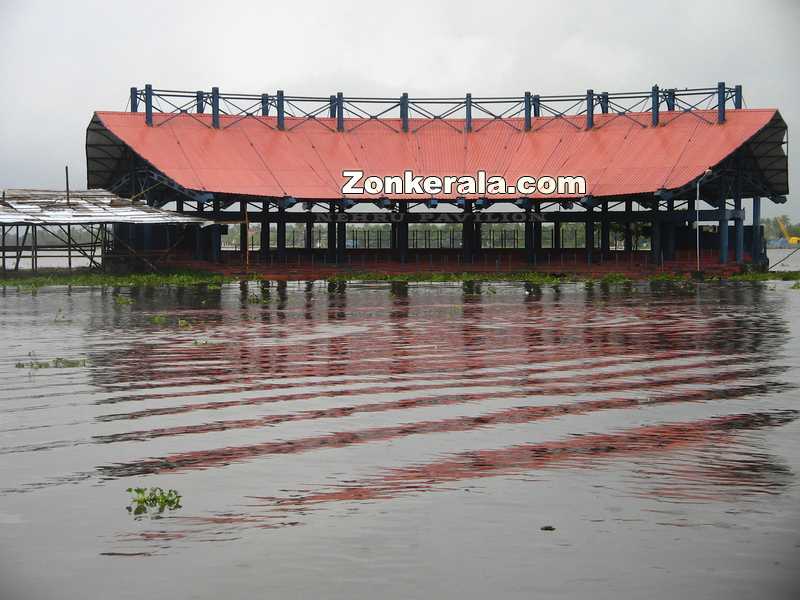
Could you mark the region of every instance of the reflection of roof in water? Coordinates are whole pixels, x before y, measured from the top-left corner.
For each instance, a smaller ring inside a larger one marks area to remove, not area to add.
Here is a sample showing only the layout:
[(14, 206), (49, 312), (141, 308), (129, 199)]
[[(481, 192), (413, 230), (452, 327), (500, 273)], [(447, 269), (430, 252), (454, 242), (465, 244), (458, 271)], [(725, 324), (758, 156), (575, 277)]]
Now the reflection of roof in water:
[(68, 202), (66, 192), (54, 190), (13, 189), (4, 191), (0, 205), (0, 225), (58, 225), (81, 224), (122, 223), (152, 224), (203, 223), (202, 219), (148, 206), (144, 203), (134, 202), (103, 190), (78, 191), (70, 192)]

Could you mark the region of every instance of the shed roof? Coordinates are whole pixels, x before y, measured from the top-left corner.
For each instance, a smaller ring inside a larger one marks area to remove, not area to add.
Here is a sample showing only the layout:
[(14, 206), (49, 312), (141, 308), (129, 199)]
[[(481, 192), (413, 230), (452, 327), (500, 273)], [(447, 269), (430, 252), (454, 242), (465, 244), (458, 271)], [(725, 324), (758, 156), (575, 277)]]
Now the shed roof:
[[(716, 123), (716, 110), (662, 112), (660, 126), (651, 127), (651, 113), (595, 114), (595, 127), (586, 130), (584, 116), (537, 117), (531, 131), (524, 131), (521, 119), (473, 119), (473, 132), (464, 132), (464, 120), (410, 120), (410, 132), (402, 133), (399, 119), (346, 119), (346, 132), (336, 132), (334, 119), (306, 119), (287, 117), (285, 130), (278, 130), (275, 117), (221, 117), (219, 129), (212, 128), (210, 114), (154, 114), (154, 126), (147, 126), (143, 113), (96, 112), (86, 134), (89, 187), (109, 187), (122, 171), (120, 164), (131, 151), (182, 187), (193, 191), (277, 198), (290, 196), (300, 200), (333, 200), (342, 198), (343, 169), (362, 169), (366, 175), (399, 175), (409, 169), (416, 175), (474, 175), (477, 170), (504, 177), (511, 184), (521, 175), (585, 176), (589, 194), (600, 198), (653, 193), (660, 189), (675, 190), (687, 185), (741, 148), (746, 148), (750, 166), (758, 172), (760, 195), (788, 193), (788, 165), (782, 145), (787, 126), (776, 109), (741, 109), (728, 111), (725, 123)], [(392, 195), (393, 199), (425, 199), (428, 195)], [(457, 194), (436, 194), (440, 199), (453, 199)], [(375, 200), (368, 196), (349, 196), (355, 200)]]
[(132, 201), (103, 190), (71, 191), (68, 202), (66, 191), (23, 189), (5, 190), (0, 205), (0, 225), (55, 225), (119, 223), (153, 224), (204, 223), (202, 219), (148, 206), (142, 202)]

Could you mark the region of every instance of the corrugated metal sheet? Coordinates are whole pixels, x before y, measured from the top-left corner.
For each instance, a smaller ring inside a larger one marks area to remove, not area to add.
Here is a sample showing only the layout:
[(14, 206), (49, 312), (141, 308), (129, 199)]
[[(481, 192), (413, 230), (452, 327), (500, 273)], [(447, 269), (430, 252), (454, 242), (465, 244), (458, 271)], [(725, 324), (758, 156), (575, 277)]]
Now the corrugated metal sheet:
[(50, 225), (124, 223), (147, 224), (204, 224), (202, 219), (152, 207), (131, 201), (102, 190), (79, 191), (71, 192), (68, 204), (65, 191), (18, 189), (4, 191), (4, 197), (0, 204), (0, 225)]
[[(399, 121), (387, 120), (388, 127), (376, 121), (347, 119), (345, 133), (335, 132), (335, 121), (328, 119), (302, 122), (287, 118), (287, 131), (278, 131), (275, 117), (221, 117), (221, 129), (210, 128), (210, 115), (154, 115), (154, 127), (146, 127), (143, 113), (97, 112), (86, 135), (90, 186), (104, 186), (102, 159), (94, 164), (89, 137), (118, 140), (182, 186), (196, 191), (273, 197), (292, 196), (301, 200), (333, 200), (341, 198), (342, 169), (360, 169), (369, 175), (393, 175), (410, 169), (417, 175), (471, 175), (480, 168), (490, 174), (504, 174), (509, 184), (521, 175), (586, 176), (589, 194), (602, 197), (652, 193), (661, 188), (676, 189), (688, 184), (759, 134), (766, 139), (763, 131), (769, 123), (784, 123), (775, 109), (728, 110), (726, 123), (716, 124), (716, 110), (662, 114), (662, 126), (651, 127), (649, 112), (624, 115), (602, 114), (595, 116), (595, 129), (585, 130), (583, 117), (546, 117), (534, 119), (533, 132), (523, 132), (521, 119), (508, 120), (518, 131), (499, 121), (473, 119), (473, 133), (462, 133), (463, 120), (433, 121), (410, 119), (410, 133), (401, 133)], [(781, 136), (778, 132), (769, 138), (779, 147)], [(428, 196), (392, 196), (401, 199), (420, 199)], [(436, 194), (441, 199), (454, 199), (455, 195)]]

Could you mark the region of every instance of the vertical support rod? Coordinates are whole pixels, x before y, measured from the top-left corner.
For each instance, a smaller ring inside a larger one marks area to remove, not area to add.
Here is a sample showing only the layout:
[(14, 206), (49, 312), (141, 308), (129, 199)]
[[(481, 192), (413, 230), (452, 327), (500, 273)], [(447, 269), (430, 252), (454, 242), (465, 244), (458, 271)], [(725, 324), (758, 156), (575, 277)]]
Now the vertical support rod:
[(152, 84), (145, 84), (145, 121), (147, 126), (153, 126), (153, 101)]
[(541, 211), (542, 210), (541, 203), (537, 202), (535, 208), (536, 219), (533, 224), (534, 246), (534, 251), (540, 251), (542, 248), (542, 230)]
[(527, 91), (524, 94), (524, 131), (530, 131), (532, 126), (532, 101), (531, 92)]
[(212, 128), (220, 128), (220, 117), (219, 94), (219, 87), (212, 87), (212, 96), (211, 100), (212, 108)]
[(592, 89), (588, 89), (586, 93), (586, 129), (592, 129), (594, 125), (594, 93)]
[(261, 115), (265, 117), (269, 116), (269, 94), (263, 93), (261, 96)]
[(135, 87), (130, 87), (130, 108), (132, 113), (137, 113), (138, 111), (139, 100), (138, 95), (138, 89)]
[(717, 97), (718, 103), (717, 107), (718, 113), (717, 118), (718, 124), (724, 123), (726, 119), (725, 114), (726, 95), (725, 82), (718, 82), (718, 86)]
[(334, 119), (336, 118), (336, 96), (332, 94), (332, 95), (329, 96), (329, 118)]
[(472, 98), (471, 93), (467, 93), (465, 99), (465, 128), (466, 132), (472, 132)]
[(196, 114), (203, 114), (205, 110), (205, 96), (203, 91), (199, 90), (200, 91), (196, 91)]
[[(735, 259), (737, 264), (743, 264), (744, 260), (743, 250), (744, 252), (744, 232), (743, 219), (739, 216), (734, 216), (735, 246)], [(742, 210), (742, 202), (740, 197), (734, 198), (734, 208), (737, 212)]]
[(595, 226), (593, 214), (594, 210), (593, 206), (587, 209), (587, 220), (585, 226), (585, 243), (587, 263), (592, 263), (592, 256), (594, 248), (594, 241)]
[(651, 90), (651, 122), (653, 127), (659, 126), (659, 120), (660, 96), (659, 87), (656, 85), (654, 85)]
[(400, 101), (400, 114), (402, 129), (403, 132), (409, 132), (409, 100), (408, 93), (404, 92), (401, 96)]
[(561, 222), (557, 217), (554, 221), (553, 226), (552, 247), (555, 251), (557, 249), (560, 250), (561, 248)]
[(278, 130), (285, 130), (285, 107), (284, 90), (277, 90), (276, 96), (277, 112), (277, 124)]
[(344, 101), (342, 92), (337, 92), (336, 99), (337, 121), (337, 131), (343, 132), (345, 130), (344, 121)]
[(604, 114), (608, 114), (609, 110), (609, 96), (608, 92), (602, 92), (600, 100), (601, 112)]
[(675, 110), (676, 98), (676, 91), (673, 87), (672, 89), (667, 90), (666, 97), (666, 102), (667, 110), (671, 112)]
[(540, 96), (537, 94), (533, 96), (533, 116), (536, 117), (540, 117)]
[(67, 241), (68, 263), (68, 270), (72, 272), (72, 242), (71, 225), (67, 223)]
[(734, 109), (742, 109), (743, 101), (742, 86), (741, 84), (737, 84), (734, 89)]

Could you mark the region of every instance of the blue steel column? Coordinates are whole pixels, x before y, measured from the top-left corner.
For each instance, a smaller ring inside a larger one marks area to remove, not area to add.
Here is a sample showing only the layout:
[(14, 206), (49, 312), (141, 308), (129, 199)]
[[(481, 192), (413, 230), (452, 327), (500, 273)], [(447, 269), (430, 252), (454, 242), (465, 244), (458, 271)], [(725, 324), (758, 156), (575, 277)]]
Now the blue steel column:
[(263, 201), (262, 206), (262, 220), (260, 236), (260, 242), (261, 248), (260, 252), (262, 259), (266, 262), (270, 252), (270, 232), (269, 209), (269, 204), (267, 201)]
[(657, 200), (653, 208), (653, 218), (651, 222), (651, 260), (657, 265), (661, 264), (662, 249), (661, 244), (661, 222), (659, 216), (658, 217), (659, 207)]
[(152, 84), (146, 84), (145, 89), (145, 119), (146, 125), (151, 126), (153, 125), (153, 101)]
[(755, 264), (760, 265), (762, 261), (761, 250), (761, 227), (760, 223), (761, 205), (761, 197), (753, 197), (752, 235), (751, 261)]
[(659, 126), (659, 119), (660, 115), (659, 111), (660, 105), (660, 96), (659, 87), (656, 85), (652, 87), (651, 94), (651, 123), (653, 127)]
[(336, 259), (336, 221), (335, 223), (336, 215), (336, 206), (334, 202), (329, 202), (329, 221), (327, 227), (327, 260), (333, 263)]
[(633, 248), (632, 237), (632, 230), (633, 224), (632, 220), (633, 212), (633, 204), (632, 200), (625, 200), (625, 211), (626, 219), (624, 225), (624, 252), (632, 252)]
[(609, 110), (609, 92), (602, 92), (600, 100), (601, 112), (604, 114), (608, 114)]
[[(541, 220), (537, 219), (533, 224), (534, 246), (534, 251), (538, 251), (542, 249), (542, 224)], [(537, 202), (535, 205), (535, 212), (537, 217), (541, 218), (541, 203)]]
[(401, 201), (399, 204), (399, 213), (403, 216), (403, 220), (398, 225), (397, 236), (397, 240), (399, 256), (401, 262), (405, 262), (408, 260), (409, 248), (409, 225), (407, 220), (408, 210), (408, 201)]
[(269, 116), (269, 94), (263, 93), (261, 96), (261, 116)]
[(465, 128), (466, 132), (472, 132), (472, 100), (471, 93), (467, 93), (465, 100)]
[(277, 90), (276, 96), (277, 116), (277, 126), (279, 130), (285, 130), (285, 107), (284, 90)]
[(278, 215), (279, 219), (277, 223), (277, 251), (276, 255), (279, 260), (285, 260), (286, 256), (286, 208), (283, 200), (278, 200)]
[(472, 205), (472, 201), (464, 199), (464, 205), (463, 212), (465, 216), (462, 226), (462, 246), (463, 260), (466, 262), (472, 258), (473, 248), (473, 242), (474, 224), (472, 220), (473, 209)]
[(602, 209), (601, 220), (601, 255), (605, 257), (610, 253), (610, 226), (609, 205), (608, 201), (603, 201), (601, 211)]
[(400, 101), (400, 114), (402, 129), (403, 132), (409, 132), (409, 102), (408, 93), (403, 92), (401, 96)]
[(585, 243), (587, 259), (587, 263), (591, 263), (594, 246), (594, 218), (593, 213), (594, 209), (591, 205), (586, 211), (587, 219), (585, 225)]
[(338, 92), (336, 96), (337, 122), (337, 131), (345, 131), (344, 120), (344, 101), (342, 92)]
[(719, 124), (724, 123), (726, 119), (725, 112), (726, 97), (725, 82), (718, 82), (718, 89), (717, 93), (718, 99), (718, 105), (717, 107), (718, 111), (717, 120)]
[[(336, 240), (337, 258), (337, 262), (344, 263), (346, 258), (346, 248), (347, 244), (346, 237), (346, 222), (343, 220), (337, 223)], [(339, 210), (339, 214), (343, 216), (345, 215), (345, 210), (343, 205), (340, 205)]]
[(674, 256), (676, 243), (675, 240), (676, 235), (675, 222), (671, 219), (675, 211), (674, 199), (670, 197), (667, 201), (667, 220), (664, 225), (665, 241), (665, 250), (664, 255), (667, 260), (673, 260)]
[[(743, 253), (744, 249), (744, 232), (743, 219), (738, 216), (734, 218), (735, 240), (735, 259), (737, 264), (742, 264), (744, 261), (744, 257)], [(734, 209), (737, 211), (741, 211), (742, 207), (742, 203), (741, 198), (734, 198)]]
[(720, 208), (721, 214), (719, 222), (719, 260), (720, 264), (725, 264), (728, 262), (729, 240), (729, 231), (727, 211), (727, 207), (724, 197), (720, 202)]
[(212, 87), (211, 106), (212, 104), (212, 128), (220, 128), (220, 116), (219, 93), (219, 87)]
[(524, 242), (525, 254), (527, 262), (532, 263), (534, 262), (534, 230), (533, 223), (531, 219), (532, 212), (530, 208), (526, 208), (525, 212), (526, 218), (524, 226)]
[(205, 110), (205, 96), (203, 91), (197, 91), (195, 96), (196, 100), (196, 114), (203, 114)]
[(555, 217), (553, 224), (552, 247), (555, 250), (561, 250), (561, 223), (559, 218)]
[(130, 87), (130, 104), (131, 112), (134, 113), (138, 112), (138, 106), (139, 102), (138, 93), (138, 89), (135, 87)]
[(524, 94), (524, 131), (530, 131), (532, 126), (532, 101), (531, 92), (527, 91)]
[(592, 129), (594, 125), (594, 93), (592, 89), (588, 89), (586, 93), (586, 129)]

